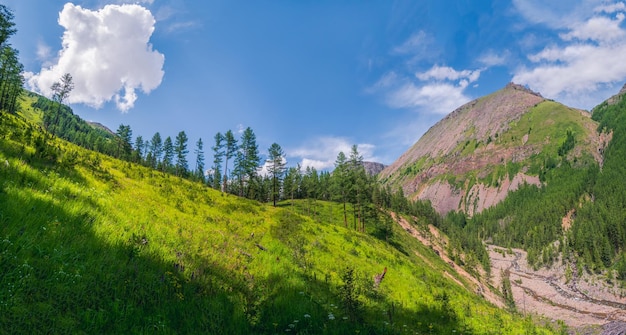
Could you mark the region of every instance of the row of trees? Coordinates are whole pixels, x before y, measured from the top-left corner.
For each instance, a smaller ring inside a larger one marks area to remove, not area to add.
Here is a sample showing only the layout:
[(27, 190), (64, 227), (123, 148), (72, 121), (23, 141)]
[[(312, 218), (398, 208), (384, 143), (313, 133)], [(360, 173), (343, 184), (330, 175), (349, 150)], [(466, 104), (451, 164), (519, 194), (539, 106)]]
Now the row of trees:
[(22, 75), (23, 69), (23, 65), (19, 62), (18, 55), (18, 51), (12, 47), (8, 42), (9, 38), (16, 32), (13, 21), (13, 14), (6, 6), (0, 4), (0, 110), (4, 110), (10, 113), (15, 113), (17, 109), (17, 104), (18, 98), (22, 91), (22, 87), (24, 83), (24, 79)]

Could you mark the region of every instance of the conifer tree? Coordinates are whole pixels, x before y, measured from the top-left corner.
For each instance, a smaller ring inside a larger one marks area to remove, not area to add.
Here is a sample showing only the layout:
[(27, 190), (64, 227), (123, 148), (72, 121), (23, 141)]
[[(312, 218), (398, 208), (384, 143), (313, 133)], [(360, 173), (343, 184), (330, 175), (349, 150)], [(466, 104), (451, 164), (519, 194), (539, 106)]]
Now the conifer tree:
[(225, 151), (224, 156), (225, 160), (223, 177), (222, 192), (225, 192), (228, 180), (228, 161), (236, 155), (237, 151), (237, 141), (234, 136), (231, 130), (228, 130), (225, 134), (224, 139)]
[(272, 181), (272, 188), (271, 197), (273, 202), (273, 206), (276, 207), (276, 202), (279, 196), (282, 179), (285, 171), (285, 166), (286, 164), (284, 156), (285, 156), (284, 152), (281, 147), (277, 143), (273, 143), (268, 150), (269, 153), (267, 161), (267, 166), (268, 172)]
[(256, 142), (256, 137), (250, 126), (244, 130), (241, 138), (235, 163), (235, 171), (239, 179), (240, 189), (240, 195), (250, 198), (254, 197), (251, 193), (251, 185), (253, 185), (257, 176), (257, 171), (260, 161), (258, 146)]
[(159, 132), (156, 132), (153, 136), (150, 142), (150, 147), (151, 159), (149, 163), (149, 164), (152, 168), (156, 168), (158, 167), (160, 162), (161, 162), (161, 157), (163, 153), (163, 144), (161, 136)]
[(132, 131), (130, 125), (126, 125), (120, 124), (116, 132), (117, 138), (117, 151), (116, 156), (121, 159), (130, 160), (132, 152)]
[(161, 165), (162, 172), (163, 171), (170, 171), (172, 170), (174, 154), (174, 148), (172, 140), (170, 136), (169, 136), (164, 140), (163, 151), (164, 151), (163, 158)]
[(17, 99), (22, 92), (22, 88), (24, 81), (23, 74), (23, 66), (18, 59), (18, 51), (12, 48), (8, 43), (8, 39), (16, 32), (13, 21), (13, 13), (4, 5), (0, 5), (0, 110), (5, 110), (11, 113), (15, 113), (17, 109)]
[(214, 189), (219, 189), (222, 184), (221, 183), (222, 178), (221, 173), (221, 165), (223, 161), (225, 152), (224, 151), (224, 143), (225, 137), (219, 132), (214, 137), (215, 141), (215, 145), (212, 147), (214, 160), (213, 161), (213, 185), (212, 185)]
[(174, 149), (176, 157), (176, 161), (175, 170), (177, 176), (182, 176), (182, 177), (186, 176), (188, 169), (187, 155), (188, 153), (187, 144), (188, 138), (184, 131), (180, 131), (176, 137), (175, 142)]
[(68, 98), (71, 92), (74, 88), (73, 78), (70, 73), (66, 73), (61, 77), (60, 82), (54, 82), (51, 87), (51, 90), (54, 92), (52, 97), (55, 102), (57, 102), (58, 106), (53, 123), (54, 128), (53, 133), (57, 134), (58, 130), (58, 124), (62, 106), (64, 101)]
[(194, 152), (196, 156), (196, 166), (195, 170), (196, 176), (200, 181), (204, 182), (205, 178), (204, 177), (204, 158), (203, 143), (201, 138), (200, 137), (196, 143), (196, 148)]
[(134, 157), (134, 161), (141, 164), (143, 163), (144, 149), (144, 143), (142, 135), (138, 136), (137, 137), (135, 141)]
[(348, 200), (348, 194), (350, 186), (349, 173), (349, 168), (345, 154), (343, 152), (339, 152), (335, 162), (335, 169), (332, 176), (332, 182), (333, 196), (334, 200), (337, 200), (343, 203), (344, 224), (347, 228), (347, 208), (346, 203)]

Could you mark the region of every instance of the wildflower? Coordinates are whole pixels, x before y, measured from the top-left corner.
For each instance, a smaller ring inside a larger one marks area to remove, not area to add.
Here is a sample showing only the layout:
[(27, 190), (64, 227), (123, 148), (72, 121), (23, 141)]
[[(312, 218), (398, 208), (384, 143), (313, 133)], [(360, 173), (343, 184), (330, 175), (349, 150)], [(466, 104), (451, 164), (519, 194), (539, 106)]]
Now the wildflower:
[(304, 318), (308, 318), (307, 319), (312, 317), (308, 314), (306, 314), (305, 313)]
[(291, 328), (295, 328), (295, 324), (289, 324), (288, 327)]
[(328, 319), (330, 320), (334, 320), (335, 318), (335, 316), (331, 313), (328, 314)]
[(348, 318), (349, 317), (345, 316), (344, 315), (343, 320), (347, 320)]
[(300, 320), (294, 320), (293, 323), (297, 324), (299, 321)]

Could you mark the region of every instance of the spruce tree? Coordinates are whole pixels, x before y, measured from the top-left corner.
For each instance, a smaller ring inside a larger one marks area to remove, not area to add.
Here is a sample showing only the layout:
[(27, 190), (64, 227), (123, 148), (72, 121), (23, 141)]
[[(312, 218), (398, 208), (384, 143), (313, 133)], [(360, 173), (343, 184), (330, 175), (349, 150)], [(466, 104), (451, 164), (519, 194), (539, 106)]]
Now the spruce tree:
[(219, 132), (214, 137), (215, 141), (215, 145), (212, 147), (214, 160), (213, 161), (213, 185), (212, 185), (214, 189), (219, 189), (221, 185), (222, 176), (221, 175), (221, 165), (223, 161), (225, 152), (224, 151), (224, 143), (225, 137)]
[(269, 154), (267, 161), (267, 166), (268, 172), (272, 181), (272, 186), (271, 197), (273, 202), (273, 206), (276, 207), (276, 202), (279, 196), (280, 192), (280, 188), (283, 176), (285, 171), (285, 167), (286, 163), (284, 158), (285, 154), (281, 147), (277, 143), (273, 143), (268, 150)]
[(237, 141), (234, 136), (231, 130), (228, 130), (225, 134), (224, 139), (225, 151), (224, 155), (225, 161), (223, 177), (222, 192), (225, 192), (228, 181), (228, 161), (236, 155), (237, 151)]
[(194, 152), (196, 156), (196, 166), (195, 170), (196, 176), (200, 181), (204, 182), (205, 178), (204, 177), (204, 158), (203, 143), (201, 138), (200, 137), (196, 143), (196, 148)]
[(184, 131), (180, 131), (176, 137), (175, 142), (174, 148), (176, 157), (176, 161), (175, 170), (177, 176), (181, 176), (183, 177), (187, 175), (188, 169), (188, 165), (187, 156), (188, 152), (187, 145), (188, 138)]
[(161, 157), (163, 153), (163, 144), (161, 136), (159, 132), (156, 132), (153, 136), (150, 142), (150, 148), (151, 158), (148, 164), (153, 168), (157, 168), (161, 161)]
[(169, 136), (164, 140), (163, 151), (164, 151), (163, 158), (161, 165), (162, 172), (163, 171), (164, 171), (168, 172), (172, 170), (174, 154), (174, 148), (172, 140), (170, 136)]

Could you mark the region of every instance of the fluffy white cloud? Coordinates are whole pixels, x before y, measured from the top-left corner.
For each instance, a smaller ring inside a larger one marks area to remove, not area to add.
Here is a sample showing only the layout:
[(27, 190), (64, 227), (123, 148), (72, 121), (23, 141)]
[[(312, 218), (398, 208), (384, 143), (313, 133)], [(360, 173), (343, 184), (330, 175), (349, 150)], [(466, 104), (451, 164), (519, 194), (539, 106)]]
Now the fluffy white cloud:
[(584, 108), (589, 108), (600, 99), (593, 99), (581, 100), (580, 96), (590, 96), (605, 91), (607, 87), (620, 86), (626, 78), (626, 64), (623, 60), (626, 50), (626, 30), (621, 25), (625, 17), (624, 12), (616, 12), (623, 9), (623, 5), (616, 4), (602, 9), (591, 12), (591, 16), (581, 22), (572, 22), (565, 33), (559, 35), (561, 39), (559, 44), (547, 47), (537, 53), (528, 56), (532, 66), (519, 69), (513, 78), (514, 82), (527, 85), (548, 97)]
[(26, 74), (30, 88), (48, 96), (52, 95), (50, 86), (65, 73), (69, 73), (73, 76), (75, 87), (69, 98), (68, 103), (84, 103), (99, 109), (105, 102), (114, 101), (118, 109), (125, 112), (132, 108), (137, 98), (137, 89), (147, 94), (159, 86), (163, 77), (164, 55), (154, 50), (149, 40), (154, 30), (155, 20), (150, 11), (143, 7), (135, 4), (116, 5), (108, 5), (95, 12), (67, 2), (60, 14), (58, 22), (65, 30), (62, 39), (62, 47), (54, 64), (44, 68), (37, 74)]
[(507, 50), (500, 52), (496, 52), (492, 50), (482, 55), (478, 60), (481, 63), (487, 67), (498, 66), (507, 64), (507, 60), (510, 56), (510, 52)]
[(440, 114), (447, 114), (466, 102), (470, 101), (470, 98), (463, 93), (466, 86), (466, 82), (456, 85), (448, 83), (430, 83), (422, 86), (418, 86), (411, 82), (408, 82), (389, 93), (387, 100), (388, 104), (394, 108), (419, 108), (421, 111)]
[[(341, 137), (324, 136), (319, 138), (314, 139), (305, 143), (299, 148), (288, 150), (289, 157), (298, 157), (302, 159), (300, 163), (303, 169), (309, 166), (319, 170), (330, 170), (334, 169), (334, 164), (338, 154), (342, 151), (348, 158), (355, 143), (351, 143), (348, 139)], [(359, 153), (363, 157), (365, 161), (379, 161), (373, 155), (375, 149), (374, 145), (365, 143), (357, 144)]]
[(445, 80), (454, 81), (461, 79), (471, 83), (475, 81), (479, 78), (480, 74), (479, 70), (472, 71), (470, 70), (466, 70), (458, 71), (452, 68), (444, 66), (439, 66), (435, 65), (429, 70), (425, 72), (416, 74), (416, 77), (423, 81), (425, 81), (433, 79), (439, 81)]
[(572, 30), (567, 33), (560, 35), (563, 40), (568, 41), (576, 40), (577, 39), (583, 41), (587, 40), (596, 41), (600, 43), (610, 43), (608, 42), (623, 40), (626, 35), (626, 33), (620, 26), (620, 25), (624, 19), (624, 13), (618, 13), (615, 20), (607, 17), (593, 17), (581, 25), (576, 25)]
[(612, 13), (620, 11), (626, 11), (626, 5), (622, 2), (617, 2), (619, 3), (610, 4), (606, 4), (596, 7), (594, 11), (600, 13), (604, 12), (605, 13)]
[(401, 108), (414, 109), (422, 112), (440, 114), (446, 114), (472, 99), (464, 93), (469, 84), (478, 80), (482, 70), (456, 70), (450, 67), (436, 65), (426, 71), (415, 73), (415, 77), (418, 82), (410, 78), (400, 76), (394, 72), (390, 72), (382, 76), (376, 84), (366, 90), (367, 93), (383, 93), (388, 106), (395, 108)]

